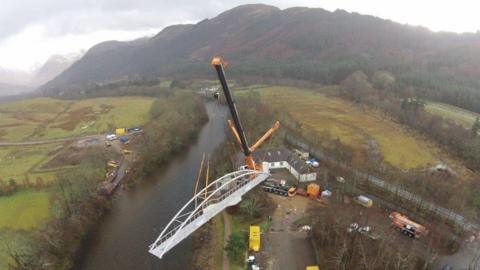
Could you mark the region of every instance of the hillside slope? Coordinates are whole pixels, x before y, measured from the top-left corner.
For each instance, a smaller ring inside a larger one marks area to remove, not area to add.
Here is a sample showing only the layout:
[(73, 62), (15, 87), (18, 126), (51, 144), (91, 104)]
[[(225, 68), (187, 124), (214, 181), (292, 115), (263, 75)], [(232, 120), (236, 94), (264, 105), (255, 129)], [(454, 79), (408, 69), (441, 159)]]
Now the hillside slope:
[(73, 54), (65, 56), (59, 55), (52, 55), (45, 63), (34, 70), (29, 72), (25, 71), (7, 69), (0, 67), (0, 96), (11, 96), (30, 92), (54, 78), (60, 74), (81, 57), (81, 54)]
[[(471, 93), (480, 89), (480, 34), (435, 33), (420, 27), (413, 27), (374, 17), (339, 10), (332, 12), (317, 8), (291, 8), (283, 10), (270, 6), (257, 4), (240, 6), (225, 12), (212, 19), (206, 19), (194, 25), (175, 25), (166, 28), (154, 37), (127, 42), (108, 41), (95, 46), (88, 51), (85, 56), (42, 88), (51, 90), (79, 84), (115, 79), (133, 75), (152, 76), (188, 76), (203, 77), (210, 71), (206, 66), (213, 55), (222, 55), (235, 66), (231, 75), (249, 75), (310, 80), (322, 83), (337, 83), (355, 70), (361, 69), (368, 73), (378, 70), (388, 70), (396, 75), (401, 82), (413, 84), (419, 88), (439, 89), (438, 96), (451, 89)], [(452, 97), (459, 100), (463, 97)]]

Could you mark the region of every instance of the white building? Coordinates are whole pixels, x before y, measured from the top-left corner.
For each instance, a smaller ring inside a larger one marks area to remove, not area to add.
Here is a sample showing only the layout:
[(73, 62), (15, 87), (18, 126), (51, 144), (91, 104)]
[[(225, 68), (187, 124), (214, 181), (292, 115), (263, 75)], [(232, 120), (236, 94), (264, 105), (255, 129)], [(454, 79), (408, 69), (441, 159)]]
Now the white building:
[[(285, 148), (281, 148), (277, 149), (259, 149), (254, 152), (253, 156), (256, 162), (263, 162), (264, 170), (281, 169), (286, 169), (300, 182), (315, 181), (317, 176), (316, 172), (312, 171), (305, 161), (299, 159), (297, 155)], [(235, 160), (237, 167), (244, 165), (245, 161), (244, 160), (243, 154), (238, 154)], [(268, 166), (268, 168), (264, 167)]]

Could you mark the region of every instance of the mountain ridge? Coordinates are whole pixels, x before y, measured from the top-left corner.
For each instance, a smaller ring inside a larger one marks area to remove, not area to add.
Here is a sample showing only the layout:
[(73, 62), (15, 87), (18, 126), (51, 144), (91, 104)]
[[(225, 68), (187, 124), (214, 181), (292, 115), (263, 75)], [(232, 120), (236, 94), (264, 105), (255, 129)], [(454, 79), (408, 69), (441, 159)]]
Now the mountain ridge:
[(372, 16), (338, 10), (332, 12), (319, 8), (294, 7), (282, 10), (276, 7), (260, 4), (240, 6), (226, 11), (213, 18), (203, 20), (195, 24), (173, 25), (165, 28), (153, 37), (126, 42), (114, 42), (100, 43), (93, 47), (78, 61), (54, 79), (43, 86), (43, 90), (65, 88), (72, 85), (85, 84), (130, 76), (166, 76), (207, 77), (210, 70), (206, 67), (213, 55), (221, 55), (237, 67), (231, 71), (231, 76), (258, 76), (307, 80), (326, 84), (337, 83), (359, 68), (370, 74), (377, 70), (386, 70), (394, 74), (403, 82), (412, 84), (420, 88), (444, 88), (458, 85), (470, 92), (480, 88), (480, 33), (459, 34), (443, 32), (433, 32), (423, 27), (410, 26)]

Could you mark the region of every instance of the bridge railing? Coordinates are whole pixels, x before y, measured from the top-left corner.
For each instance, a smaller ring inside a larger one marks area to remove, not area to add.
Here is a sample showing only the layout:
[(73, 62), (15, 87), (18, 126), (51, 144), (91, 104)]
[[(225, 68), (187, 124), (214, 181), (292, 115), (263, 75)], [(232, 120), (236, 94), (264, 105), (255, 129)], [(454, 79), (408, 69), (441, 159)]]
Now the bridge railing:
[[(196, 193), (177, 213), (162, 231), (160, 235), (150, 247), (150, 251), (154, 250), (160, 245), (164, 244), (164, 249), (167, 250), (173, 241), (176, 234), (183, 228), (193, 222), (204, 214), (204, 210), (208, 208), (209, 206), (220, 203), (247, 184), (253, 179), (260, 174), (269, 175), (266, 173), (253, 170), (241, 170), (227, 174), (211, 183), (206, 187)], [(168, 244), (167, 241), (171, 241)]]

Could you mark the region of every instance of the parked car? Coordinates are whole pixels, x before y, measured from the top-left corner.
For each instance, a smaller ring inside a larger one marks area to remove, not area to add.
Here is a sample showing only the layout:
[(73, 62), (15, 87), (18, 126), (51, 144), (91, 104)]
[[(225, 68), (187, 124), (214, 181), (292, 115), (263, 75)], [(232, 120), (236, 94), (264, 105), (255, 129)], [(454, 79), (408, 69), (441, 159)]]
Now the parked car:
[(106, 139), (110, 141), (117, 139), (117, 136), (114, 134), (108, 134), (107, 136), (106, 134)]

